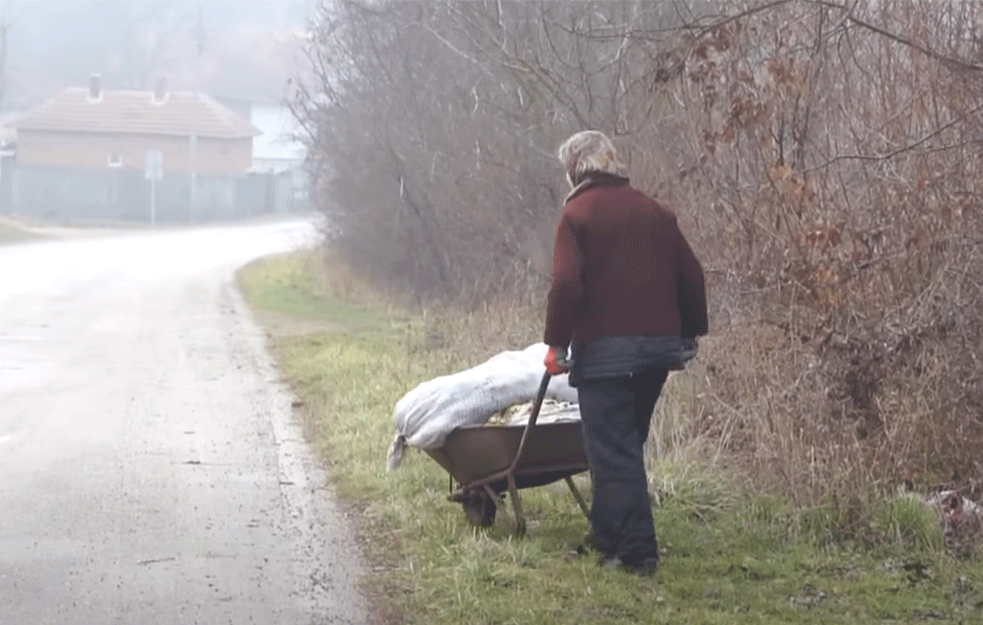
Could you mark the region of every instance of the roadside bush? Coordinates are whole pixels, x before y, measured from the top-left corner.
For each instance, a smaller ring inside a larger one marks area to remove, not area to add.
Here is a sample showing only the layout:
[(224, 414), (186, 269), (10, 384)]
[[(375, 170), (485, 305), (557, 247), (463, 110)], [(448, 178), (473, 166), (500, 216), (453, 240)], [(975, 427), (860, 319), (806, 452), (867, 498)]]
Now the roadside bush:
[(886, 538), (895, 540), (909, 550), (920, 551), (938, 551), (942, 546), (942, 532), (937, 512), (927, 505), (923, 498), (907, 495), (901, 495), (890, 500), (877, 511), (873, 519), (874, 527), (885, 534)]
[(307, 67), (290, 102), (307, 130), (320, 206), (334, 226), (330, 245), (362, 276), (431, 310), (428, 343), (464, 345), (459, 354), (471, 362), (537, 337), (549, 269), (551, 230), (566, 190), (553, 150), (572, 131), (594, 127), (611, 133), (628, 158), (634, 184), (672, 204), (707, 271), (713, 328), (694, 367), (668, 387), (651, 447), (659, 457), (696, 452), (750, 488), (789, 496), (805, 507), (835, 495), (862, 507), (838, 507), (839, 524), (861, 534), (869, 530), (871, 492), (886, 496), (905, 482), (924, 489), (946, 482), (983, 496), (983, 366), (981, 163), (975, 152), (983, 136), (978, 35), (972, 26), (983, 18), (981, 5), (910, 0), (838, 5), (817, 0), (652, 3), (639, 0), (608, 2), (426, 2), (322, 2), (313, 19)]

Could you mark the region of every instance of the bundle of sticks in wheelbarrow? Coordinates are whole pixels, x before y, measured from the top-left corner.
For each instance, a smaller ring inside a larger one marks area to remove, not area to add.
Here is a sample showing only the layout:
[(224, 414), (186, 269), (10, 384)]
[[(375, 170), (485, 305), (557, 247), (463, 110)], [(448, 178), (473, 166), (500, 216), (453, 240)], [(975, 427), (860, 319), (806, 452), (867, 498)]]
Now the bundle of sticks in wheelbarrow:
[(587, 505), (571, 476), (587, 471), (588, 465), (580, 421), (537, 423), (551, 376), (547, 372), (542, 379), (526, 424), (493, 424), (460, 426), (451, 432), (442, 446), (425, 451), (449, 473), (452, 479), (450, 500), (461, 503), (470, 522), (479, 526), (489, 526), (494, 523), (501, 494), (507, 491), (512, 502), (516, 534), (525, 535), (526, 523), (518, 490), (565, 480), (584, 515), (589, 516)]

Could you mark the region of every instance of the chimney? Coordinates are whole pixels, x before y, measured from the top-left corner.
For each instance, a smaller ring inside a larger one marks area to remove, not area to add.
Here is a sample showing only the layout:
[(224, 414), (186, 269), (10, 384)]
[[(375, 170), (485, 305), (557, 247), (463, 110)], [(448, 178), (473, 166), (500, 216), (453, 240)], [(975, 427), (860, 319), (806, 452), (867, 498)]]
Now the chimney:
[(91, 74), (89, 82), (89, 96), (90, 100), (96, 100), (100, 99), (102, 94), (101, 85), (101, 76), (98, 74)]
[(167, 95), (167, 79), (164, 77), (159, 77), (155, 83), (154, 96), (154, 103), (162, 103), (165, 99)]

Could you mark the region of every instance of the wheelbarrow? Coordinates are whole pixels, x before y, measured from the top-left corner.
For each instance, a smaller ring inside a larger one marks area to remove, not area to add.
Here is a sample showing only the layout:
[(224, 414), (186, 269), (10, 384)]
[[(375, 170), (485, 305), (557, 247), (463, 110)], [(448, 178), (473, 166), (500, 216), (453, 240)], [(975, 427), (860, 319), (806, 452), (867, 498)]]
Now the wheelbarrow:
[(536, 425), (551, 376), (547, 372), (543, 377), (527, 423), (523, 425), (474, 425), (458, 427), (450, 433), (441, 447), (425, 451), (449, 473), (452, 480), (449, 500), (461, 503), (468, 519), (474, 525), (487, 527), (494, 523), (497, 509), (496, 503), (503, 492), (508, 491), (513, 507), (516, 535), (525, 535), (526, 525), (518, 490), (565, 480), (583, 513), (589, 517), (589, 512), (583, 497), (572, 480), (572, 476), (587, 471), (588, 466), (581, 424), (577, 422), (555, 422)]

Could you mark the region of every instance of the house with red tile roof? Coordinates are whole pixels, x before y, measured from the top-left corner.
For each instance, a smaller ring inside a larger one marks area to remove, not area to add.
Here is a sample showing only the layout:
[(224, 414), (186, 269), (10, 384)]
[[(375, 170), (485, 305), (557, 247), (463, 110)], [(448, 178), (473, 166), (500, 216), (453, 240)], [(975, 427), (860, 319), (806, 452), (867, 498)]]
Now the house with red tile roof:
[(99, 76), (92, 76), (88, 88), (69, 87), (33, 109), (11, 124), (17, 134), (17, 163), (23, 166), (59, 167), (96, 171), (118, 168), (143, 171), (148, 150), (156, 150), (162, 152), (164, 172), (204, 175), (233, 175), (247, 172), (252, 164), (253, 137), (262, 134), (249, 121), (204, 93), (167, 91), (165, 83), (159, 82), (155, 91), (103, 90)]
[(151, 91), (105, 89), (99, 76), (92, 76), (88, 88), (68, 87), (8, 124), (16, 133), (13, 157), (5, 157), (0, 178), (0, 211), (47, 218), (144, 220), (151, 214), (155, 221), (190, 222), (230, 218), (290, 210), (291, 183), (289, 176), (255, 172), (253, 154), (254, 138), (262, 134), (248, 119), (204, 93), (169, 91), (163, 80)]

